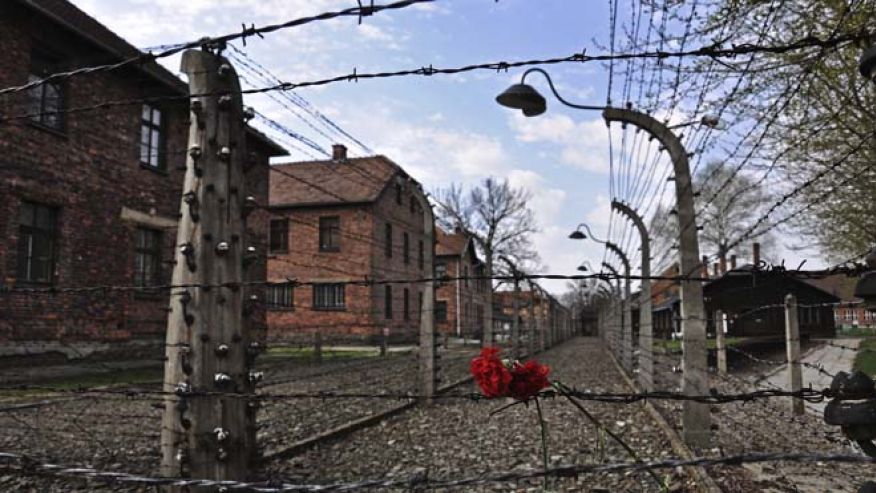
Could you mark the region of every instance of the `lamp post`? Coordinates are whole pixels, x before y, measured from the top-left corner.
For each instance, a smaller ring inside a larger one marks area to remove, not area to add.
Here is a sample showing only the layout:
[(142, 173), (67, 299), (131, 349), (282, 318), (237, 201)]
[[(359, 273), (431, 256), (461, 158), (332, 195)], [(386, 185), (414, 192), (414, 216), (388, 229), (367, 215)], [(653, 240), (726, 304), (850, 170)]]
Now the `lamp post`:
[(612, 200), (612, 208), (624, 215), (634, 223), (640, 235), (641, 251), (641, 275), (639, 305), (639, 353), (638, 364), (640, 385), (645, 392), (653, 391), (653, 346), (652, 313), (650, 270), (650, 240), (647, 229), (642, 218), (629, 206), (616, 200)]
[[(659, 142), (669, 154), (674, 168), (678, 218), (680, 226), (679, 239), (680, 268), (682, 273), (681, 290), (684, 377), (682, 381), (682, 392), (687, 395), (706, 395), (708, 391), (705, 315), (701, 284), (697, 281), (685, 280), (686, 277), (701, 271), (698, 241), (695, 222), (694, 199), (687, 152), (679, 139), (668, 126), (648, 115), (631, 109), (578, 105), (564, 100), (557, 92), (547, 72), (540, 69), (529, 69), (524, 73), (520, 83), (512, 86), (495, 99), (504, 106), (521, 110), (525, 116), (535, 116), (546, 112), (546, 101), (535, 89), (524, 83), (526, 76), (534, 71), (544, 75), (552, 92), (560, 102), (572, 108), (590, 110), (602, 110), (603, 117), (609, 125), (614, 122), (633, 125), (644, 130)], [(684, 441), (690, 446), (704, 448), (709, 445), (710, 429), (709, 409), (707, 404), (684, 400), (682, 421)], [(876, 51), (869, 49), (862, 60), (862, 73), (866, 65), (866, 76), (872, 76), (876, 67)], [(718, 127), (718, 122), (710, 118), (697, 123)]]
[[(600, 240), (595, 237), (587, 224), (581, 222), (576, 230), (569, 235), (569, 238), (579, 240), (584, 239), (588, 236), (596, 242), (604, 244), (607, 248), (615, 253), (620, 259), (624, 267), (625, 286), (623, 295), (620, 302), (621, 319), (620, 334), (620, 343), (619, 354), (622, 365), (628, 370), (632, 370), (632, 337), (631, 314), (631, 267), (627, 256), (620, 247), (609, 241)], [(587, 230), (586, 236), (581, 230), (582, 227)]]
[(612, 351), (615, 355), (620, 353), (618, 333), (622, 334), (624, 329), (623, 310), (623, 299), (621, 298), (620, 281), (620, 276), (614, 266), (606, 262), (602, 262), (602, 268), (612, 273), (617, 283), (613, 290), (614, 294), (613, 300), (622, 300), (619, 305), (617, 301), (612, 301), (609, 309), (612, 320), (611, 327), (609, 327), (611, 334), (608, 341)]

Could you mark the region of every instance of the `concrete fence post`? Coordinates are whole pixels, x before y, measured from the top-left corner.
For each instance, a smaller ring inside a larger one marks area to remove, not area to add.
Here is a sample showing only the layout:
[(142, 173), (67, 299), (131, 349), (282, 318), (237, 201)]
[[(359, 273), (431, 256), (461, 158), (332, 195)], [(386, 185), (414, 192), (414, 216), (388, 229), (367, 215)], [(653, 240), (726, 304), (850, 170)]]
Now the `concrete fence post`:
[(727, 326), (727, 316), (721, 311), (719, 310), (715, 312), (715, 329), (716, 339), (717, 365), (718, 373), (722, 375), (727, 375), (727, 358), (725, 333)]
[[(800, 357), (800, 340), (796, 297), (792, 294), (788, 294), (785, 299), (786, 343), (786, 347), (788, 366), (788, 370), (789, 390), (796, 392), (802, 390), (802, 371)], [(804, 401), (799, 398), (790, 397), (790, 408), (793, 415), (802, 415), (804, 412)]]

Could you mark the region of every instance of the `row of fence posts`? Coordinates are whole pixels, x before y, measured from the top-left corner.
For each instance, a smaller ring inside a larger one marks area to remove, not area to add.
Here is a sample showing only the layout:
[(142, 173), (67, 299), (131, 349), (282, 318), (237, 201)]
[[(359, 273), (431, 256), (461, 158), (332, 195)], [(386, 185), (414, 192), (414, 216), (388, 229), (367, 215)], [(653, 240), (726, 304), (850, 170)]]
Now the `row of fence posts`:
[[(188, 286), (171, 292), (167, 331), (164, 388), (166, 395), (161, 435), (162, 462), (160, 471), (164, 477), (238, 481), (249, 481), (259, 462), (255, 417), (259, 404), (254, 388), (261, 374), (251, 368), (265, 341), (251, 330), (250, 318), (260, 301), (256, 292), (245, 288), (247, 258), (255, 248), (246, 244), (246, 218), (256, 205), (244, 188), (243, 174), (247, 159), (244, 112), (237, 73), (221, 53), (223, 47), (218, 45), (183, 52), (181, 70), (188, 75), (190, 95), (190, 132), (172, 281), (174, 286)], [(561, 316), (556, 300), (530, 280), (528, 351), (531, 355), (571, 337), (571, 317)], [(439, 348), (441, 343), (434, 324), (434, 281), (424, 283), (417, 356), (420, 397), (423, 403), (430, 404), (440, 382)], [(520, 357), (519, 297), (522, 274), (515, 275), (515, 329), (512, 334), (512, 350)], [(430, 205), (420, 196), (427, 244), (433, 244), (434, 219)], [(313, 341), (316, 358), (323, 358), (323, 334), (315, 332)], [(426, 249), (425, 265), (433, 265), (434, 249)], [(483, 345), (492, 345), (492, 326), (485, 333)], [(382, 334), (381, 355), (387, 354), (387, 334)], [(181, 487), (168, 487), (167, 491), (183, 491)]]
[[(640, 297), (640, 330), (638, 348), (633, 348), (631, 335), (630, 298), (617, 295), (621, 292), (618, 287), (608, 303), (599, 307), (597, 331), (600, 337), (605, 340), (609, 347), (627, 371), (636, 371), (640, 388), (645, 392), (653, 390), (653, 342), (650, 305)], [(786, 357), (787, 365), (787, 390), (797, 392), (803, 388), (802, 369), (797, 299), (792, 293), (785, 296), (784, 311)], [(716, 371), (722, 375), (728, 374), (728, 365), (726, 336), (731, 322), (726, 314), (717, 310), (714, 315), (714, 324), (716, 355)], [(788, 404), (791, 414), (801, 415), (805, 412), (803, 399), (788, 397)], [(683, 365), (681, 371), (684, 376)]]

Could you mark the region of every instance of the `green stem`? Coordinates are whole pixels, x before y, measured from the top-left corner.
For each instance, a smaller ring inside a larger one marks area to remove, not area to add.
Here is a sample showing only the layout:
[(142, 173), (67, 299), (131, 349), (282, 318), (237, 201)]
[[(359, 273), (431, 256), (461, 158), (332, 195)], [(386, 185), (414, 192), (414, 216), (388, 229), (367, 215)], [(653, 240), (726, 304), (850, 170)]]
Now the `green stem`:
[[(567, 392), (565, 387), (560, 383), (556, 382), (553, 387), (588, 418), (597, 428), (602, 430), (623, 447), (636, 463), (642, 462), (637, 453), (617, 435), (600, 422), (597, 418), (584, 408), (582, 404), (577, 399)], [(647, 471), (661, 489), (661, 491), (668, 492), (669, 488), (667, 484), (656, 475), (651, 469)]]
[(549, 485), (547, 471), (549, 466), (548, 459), (547, 433), (546, 424), (539, 399), (536, 396), (535, 401), (539, 422), (541, 432), (542, 444), (542, 452), (543, 466), (546, 474), (543, 477), (543, 490), (547, 491)]

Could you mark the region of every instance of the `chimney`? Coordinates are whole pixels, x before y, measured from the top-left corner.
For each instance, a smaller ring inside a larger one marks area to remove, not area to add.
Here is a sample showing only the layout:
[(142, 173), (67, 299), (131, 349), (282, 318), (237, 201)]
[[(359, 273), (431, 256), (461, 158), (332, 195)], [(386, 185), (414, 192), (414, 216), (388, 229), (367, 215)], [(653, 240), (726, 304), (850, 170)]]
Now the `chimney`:
[(332, 157), (333, 161), (347, 161), (347, 147), (342, 144), (332, 144)]
[(727, 269), (727, 259), (726, 254), (722, 254), (719, 261), (720, 263), (720, 275), (722, 275), (726, 273)]
[(708, 258), (705, 254), (701, 257), (702, 277), (705, 278), (709, 278), (709, 272), (708, 268), (709, 266), (708, 262)]
[(760, 243), (756, 242), (753, 245), (752, 249), (753, 261), (754, 266), (760, 265), (759, 264), (761, 259), (760, 252)]
[(730, 260), (730, 268), (735, 271), (737, 263), (737, 259), (736, 255), (731, 255)]

